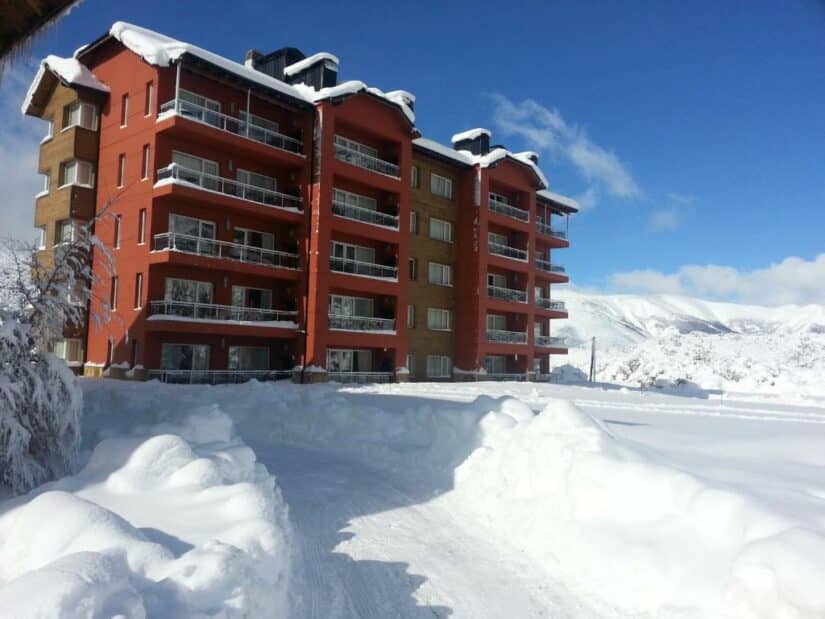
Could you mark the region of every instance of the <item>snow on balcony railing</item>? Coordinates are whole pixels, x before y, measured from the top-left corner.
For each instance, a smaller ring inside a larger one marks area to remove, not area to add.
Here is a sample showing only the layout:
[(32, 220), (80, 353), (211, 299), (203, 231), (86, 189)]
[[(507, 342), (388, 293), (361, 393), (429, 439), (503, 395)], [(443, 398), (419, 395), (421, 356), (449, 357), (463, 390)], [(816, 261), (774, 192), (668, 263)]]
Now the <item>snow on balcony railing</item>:
[(488, 293), (488, 297), (498, 299), (523, 303), (527, 303), (527, 295), (526, 291), (511, 289), (492, 285), (488, 285), (487, 289)]
[(542, 222), (537, 222), (536, 226), (539, 233), (557, 238), (566, 239), (567, 235), (566, 231), (554, 228), (549, 225)]
[(393, 376), (393, 372), (363, 372), (329, 371), (327, 374), (328, 380), (343, 383), (388, 383), (392, 382)]
[(242, 383), (253, 379), (261, 381), (268, 381), (288, 379), (292, 374), (291, 370), (161, 370), (149, 370), (149, 378), (155, 378), (165, 383), (176, 384), (215, 384)]
[(336, 159), (349, 163), (353, 165), (398, 179), (400, 178), (400, 169), (397, 165), (387, 161), (347, 147), (341, 144), (334, 144), (334, 154)]
[(526, 222), (529, 221), (529, 212), (523, 209), (518, 208), (490, 196), (489, 201), (489, 206), (490, 210), (518, 220)]
[(528, 256), (528, 252), (525, 250), (510, 246), (489, 241), (488, 246), (490, 253), (510, 258), (521, 261), (527, 261)]
[(566, 307), (564, 301), (553, 301), (549, 299), (543, 298), (537, 298), (535, 302), (538, 307), (549, 310), (558, 311), (566, 311)]
[(388, 279), (397, 279), (397, 268), (378, 264), (359, 261), (357, 260), (334, 256), (330, 258), (330, 267), (332, 271), (351, 274)]
[(527, 332), (519, 332), (500, 330), (487, 329), (487, 342), (524, 344), (527, 343)]
[(294, 323), (297, 317), (297, 311), (231, 306), (171, 300), (150, 301), (149, 315), (154, 316), (178, 317), (202, 320), (210, 320), (236, 322), (289, 322)]
[(174, 99), (161, 105), (160, 112), (161, 116), (168, 113), (172, 113), (216, 128), (220, 130), (253, 140), (274, 148), (300, 154), (302, 150), (302, 142), (296, 139), (235, 117), (229, 116), (182, 99)]
[(332, 201), (332, 209), (334, 214), (342, 217), (376, 225), (392, 228), (397, 230), (399, 227), (399, 221), (398, 217), (378, 211), (344, 203), (339, 201)]
[(155, 235), (153, 239), (153, 251), (177, 251), (185, 253), (231, 260), (245, 263), (294, 269), (298, 269), (298, 255), (290, 253), (199, 237), (176, 233), (167, 232)]
[(566, 348), (567, 346), (565, 338), (541, 335), (535, 335), (535, 342), (536, 346), (545, 347), (551, 347)]
[(565, 267), (561, 265), (553, 264), (549, 261), (541, 259), (536, 259), (536, 265), (538, 269), (549, 272), (562, 274), (566, 274)]
[(482, 375), (478, 375), (477, 380), (482, 381), (486, 380), (493, 381), (525, 381), (529, 378), (526, 373), (491, 373), (489, 372)]
[(330, 329), (361, 331), (394, 331), (395, 327), (395, 323), (394, 319), (387, 319), (375, 317), (347, 315), (330, 313), (328, 316)]
[(183, 167), (177, 164), (173, 163), (168, 166), (157, 171), (158, 182), (171, 179), (175, 183), (189, 184), (197, 186), (204, 190), (234, 197), (268, 206), (298, 211), (302, 210), (302, 201), (300, 197), (273, 191), (253, 185), (242, 183), (235, 180), (217, 176)]

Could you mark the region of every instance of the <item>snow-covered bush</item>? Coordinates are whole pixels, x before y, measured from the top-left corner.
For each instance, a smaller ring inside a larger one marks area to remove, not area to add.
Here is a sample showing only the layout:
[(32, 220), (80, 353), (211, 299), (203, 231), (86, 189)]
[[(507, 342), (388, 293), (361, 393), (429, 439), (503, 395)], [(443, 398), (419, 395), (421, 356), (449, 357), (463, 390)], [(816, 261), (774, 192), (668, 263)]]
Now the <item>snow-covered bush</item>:
[(0, 487), (8, 487), (14, 492), (25, 491), (72, 468), (77, 450), (82, 400), (82, 393), (73, 374), (64, 363), (48, 352), (67, 326), (81, 326), (90, 294), (91, 274), (88, 257), (94, 239), (83, 230), (79, 230), (75, 240), (59, 245), (51, 255), (39, 253), (32, 246), (12, 240), (3, 241), (0, 247)]

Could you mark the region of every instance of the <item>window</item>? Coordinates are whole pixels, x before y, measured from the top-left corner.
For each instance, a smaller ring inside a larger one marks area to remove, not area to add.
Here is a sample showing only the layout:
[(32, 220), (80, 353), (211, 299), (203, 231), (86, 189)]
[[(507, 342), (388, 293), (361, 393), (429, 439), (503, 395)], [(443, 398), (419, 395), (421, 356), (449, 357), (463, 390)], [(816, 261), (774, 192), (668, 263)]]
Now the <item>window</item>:
[(127, 127), (128, 117), (129, 94), (123, 94), (121, 100), (121, 108), (120, 127)]
[(411, 376), (415, 374), (415, 357), (411, 354), (406, 354), (406, 366)]
[(135, 277), (134, 302), (133, 308), (140, 309), (142, 306), (142, 299), (143, 277), (143, 273), (137, 273)]
[(153, 111), (152, 109), (153, 105), (154, 93), (154, 85), (152, 81), (146, 83), (144, 106), (144, 115), (148, 116), (152, 115)]
[(333, 241), (332, 244), (332, 256), (335, 258), (372, 264), (375, 264), (375, 249), (373, 248), (347, 244)]
[(534, 322), (534, 336), (542, 336), (543, 334), (543, 325), (542, 321), (538, 320)]
[(378, 154), (377, 149), (344, 137), (339, 135), (334, 135), (334, 141), (335, 145), (351, 151), (355, 151), (369, 156), (377, 158)]
[(506, 373), (506, 360), (505, 356), (495, 355), (486, 356), (484, 362), (485, 369), (488, 374), (502, 374)]
[(232, 286), (232, 306), (255, 309), (272, 309), (272, 290), (241, 286)]
[(418, 278), (418, 263), (417, 258), (412, 258), (412, 256), (409, 260), (409, 281), (416, 281)]
[(56, 235), (55, 242), (56, 244), (73, 242), (79, 238), (80, 229), (78, 223), (70, 219), (68, 220), (63, 220), (58, 222), (56, 228)]
[(126, 166), (126, 154), (121, 153), (118, 158), (117, 186), (122, 188), (125, 184)]
[(506, 196), (492, 192), (489, 192), (489, 199), (490, 201), (508, 205), (510, 204), (510, 200)]
[(110, 295), (110, 308), (113, 312), (117, 309), (118, 295), (118, 285), (119, 283), (118, 276), (112, 276), (111, 280)]
[(188, 304), (192, 304), (196, 303), (208, 305), (212, 303), (213, 293), (213, 287), (211, 283), (207, 282), (166, 277), (165, 284), (164, 300)]
[(342, 316), (374, 317), (373, 304), (373, 299), (367, 298), (338, 295), (332, 294), (329, 300), (329, 314), (333, 315)]
[(507, 288), (507, 280), (505, 275), (494, 273), (487, 273), (487, 280), (488, 286), (491, 286), (499, 288)]
[(142, 155), (141, 172), (141, 179), (145, 180), (149, 178), (151, 162), (150, 161), (150, 145), (146, 143), (143, 147)]
[(493, 232), (488, 232), (488, 245), (492, 245), (507, 246), (509, 245), (508, 237), (505, 235)]
[(447, 309), (433, 308), (427, 308), (427, 326), (429, 330), (448, 331), (452, 329), (452, 311)]
[(209, 370), (210, 364), (210, 345), (197, 345), (165, 343), (162, 345), (161, 358), (161, 369), (168, 370), (197, 370), (204, 371)]
[(407, 328), (415, 328), (415, 307), (413, 304), (409, 304), (407, 310)]
[(106, 364), (109, 365), (113, 362), (114, 352), (114, 340), (110, 337), (107, 342), (107, 347)]
[(433, 194), (450, 199), (452, 198), (452, 180), (448, 178), (435, 174), (431, 174), (430, 190)]
[(121, 215), (115, 215), (114, 218), (113, 242), (113, 246), (115, 249), (119, 249), (121, 245)]
[(249, 229), (236, 227), (233, 233), (233, 242), (244, 246), (270, 250), (274, 250), (275, 244), (275, 238), (273, 234)]
[(138, 363), (139, 343), (137, 339), (133, 339), (131, 346), (131, 364), (134, 368)]
[(95, 170), (93, 164), (84, 161), (76, 160), (65, 162), (60, 165), (60, 187), (64, 187), (70, 185), (77, 185), (87, 187), (94, 187), (95, 177)]
[(506, 316), (501, 314), (488, 314), (486, 317), (487, 331), (506, 331)]
[(534, 289), (535, 295), (535, 299), (538, 300), (543, 299), (545, 298), (544, 289), (542, 286), (535, 286)]
[(238, 182), (244, 184), (274, 192), (277, 191), (277, 179), (261, 174), (238, 168), (237, 173), (237, 178)]
[(91, 104), (79, 102), (75, 102), (65, 107), (63, 114), (63, 131), (72, 127), (79, 126), (94, 131), (98, 129), (98, 121), (97, 108)]
[(211, 243), (200, 242), (199, 239), (215, 240), (216, 226), (214, 222), (194, 218), (170, 213), (168, 227), (172, 236), (174, 247), (181, 251), (209, 255), (215, 253), (217, 247)]
[(145, 244), (146, 215), (146, 209), (140, 209), (139, 213), (138, 230), (138, 244)]
[(372, 370), (372, 352), (368, 350), (334, 349), (328, 349), (326, 369), (330, 372), (368, 372)]
[[(190, 103), (200, 108), (214, 112), (220, 113), (221, 109), (220, 102), (205, 97), (183, 89), (179, 89), (179, 97), (182, 101)], [(193, 110), (192, 106), (183, 105), (181, 111), (185, 115), (192, 115), (193, 111), (195, 116), (201, 117), (201, 110)]]
[(260, 371), (269, 369), (269, 348), (265, 347), (241, 346), (230, 346), (228, 357), (228, 369), (240, 371)]
[(426, 370), (428, 378), (447, 378), (451, 376), (452, 366), (450, 357), (437, 355), (427, 355), (427, 366)]
[(179, 151), (173, 151), (172, 156), (172, 162), (180, 166), (179, 173), (180, 179), (197, 184), (209, 189), (218, 189), (218, 180), (210, 177), (216, 177), (219, 173), (219, 167), (217, 162), (190, 155)]
[(430, 283), (445, 286), (452, 286), (452, 268), (451, 266), (429, 261), (428, 270), (428, 278)]
[(453, 242), (453, 226), (451, 222), (431, 217), (429, 218), (429, 230), (430, 238), (448, 242)]
[(275, 133), (279, 133), (279, 125), (277, 122), (249, 113), (248, 115), (246, 111), (240, 111), (239, 116), (244, 122), (248, 121), (251, 127), (258, 127)]
[(410, 231), (413, 235), (418, 233), (418, 213), (415, 211), (410, 211)]
[(346, 205), (373, 211), (377, 211), (377, 201), (373, 198), (372, 198), (336, 188), (333, 189), (333, 201)]
[(411, 187), (415, 188), (419, 187), (419, 168), (416, 166), (412, 166), (411, 173)]
[(38, 233), (38, 244), (37, 246), (39, 250), (43, 250), (46, 246), (46, 242), (47, 232), (45, 225), (44, 227), (37, 227)]
[(68, 338), (54, 343), (53, 352), (57, 357), (66, 361), (71, 366), (75, 366), (80, 365), (83, 361), (84, 351), (83, 340), (74, 338)]
[(47, 141), (53, 137), (54, 133), (54, 120), (51, 118), (45, 119), (47, 123), (47, 129), (46, 134), (43, 139), (43, 142)]
[(47, 171), (46, 173), (42, 174), (43, 178), (43, 188), (37, 196), (42, 196), (47, 195), (50, 191), (50, 173)]

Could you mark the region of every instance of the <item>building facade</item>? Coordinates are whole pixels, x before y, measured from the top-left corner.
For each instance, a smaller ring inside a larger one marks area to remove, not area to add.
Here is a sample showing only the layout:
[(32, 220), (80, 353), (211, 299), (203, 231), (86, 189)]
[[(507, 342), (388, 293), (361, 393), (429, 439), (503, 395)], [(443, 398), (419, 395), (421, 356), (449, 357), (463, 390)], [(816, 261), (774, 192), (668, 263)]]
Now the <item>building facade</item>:
[[(423, 138), (414, 124), (415, 97), (404, 91), (383, 92), (356, 81), (338, 82), (338, 58), (325, 52), (308, 57), (291, 47), (265, 55), (253, 50), (241, 65), (202, 49), (120, 21), (108, 33), (70, 58), (43, 64), (32, 86), (23, 112), (46, 119), (67, 117), (81, 100), (95, 120), (85, 127), (72, 126), (41, 148), (41, 171), (61, 179), (37, 199), (36, 223), (50, 240), (66, 219), (94, 220), (94, 231), (113, 258), (110, 266), (95, 249), (93, 293), (88, 315), (98, 318), (80, 338), (86, 376), (123, 373), (178, 382), (209, 382), (289, 376), (302, 381), (446, 380), (483, 377), (530, 378), (548, 374), (551, 354), (565, 354), (564, 344), (550, 335), (550, 319), (566, 317), (563, 306), (551, 299), (551, 283), (568, 281), (565, 273), (552, 261), (550, 251), (566, 247), (566, 219), (577, 208), (573, 201), (549, 192), (535, 155), (489, 146), (490, 132), (475, 130), (454, 136), (453, 149)], [(82, 161), (86, 176), (65, 174), (75, 161)]]

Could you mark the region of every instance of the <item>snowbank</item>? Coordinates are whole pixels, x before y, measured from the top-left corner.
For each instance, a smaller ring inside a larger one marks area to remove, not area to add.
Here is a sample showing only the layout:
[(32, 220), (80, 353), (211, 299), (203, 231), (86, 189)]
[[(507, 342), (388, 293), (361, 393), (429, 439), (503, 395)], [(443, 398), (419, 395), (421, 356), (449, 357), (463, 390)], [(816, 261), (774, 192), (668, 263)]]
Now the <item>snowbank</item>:
[[(28, 495), (0, 503), (0, 607), (6, 616), (81, 617), (96, 616), (233, 617), (286, 616), (289, 573), (290, 537), (287, 511), (273, 480), (248, 447), (235, 437), (232, 422), (227, 416), (209, 407), (168, 416), (166, 423), (119, 432), (101, 425), (96, 430), (109, 436), (94, 447), (84, 468), (76, 475), (43, 486)], [(137, 419), (131, 414), (131, 421), (119, 417), (122, 426), (134, 425)]]

